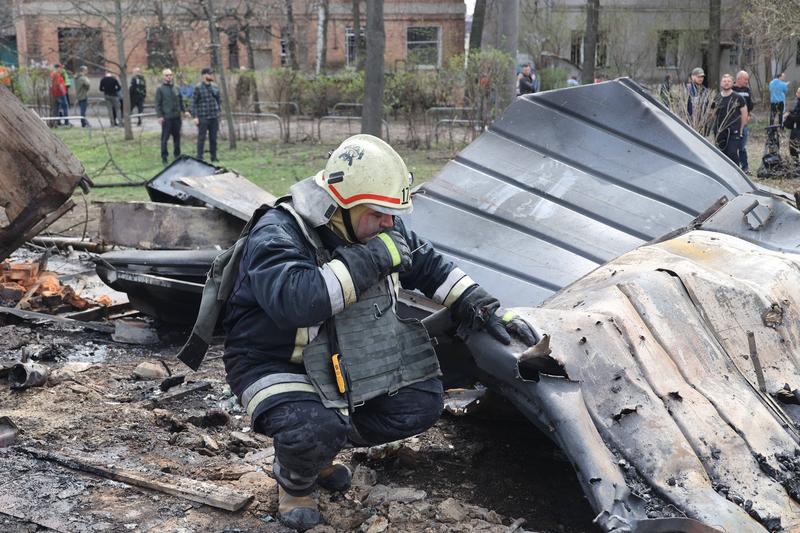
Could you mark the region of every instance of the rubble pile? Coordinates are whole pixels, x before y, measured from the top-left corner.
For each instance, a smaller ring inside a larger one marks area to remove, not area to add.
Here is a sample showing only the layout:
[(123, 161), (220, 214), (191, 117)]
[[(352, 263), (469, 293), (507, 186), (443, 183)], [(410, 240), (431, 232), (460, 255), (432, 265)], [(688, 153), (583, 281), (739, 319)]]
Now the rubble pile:
[(61, 283), (56, 273), (43, 270), (40, 262), (33, 261), (13, 262), (7, 259), (0, 263), (0, 305), (53, 314), (75, 311), (82, 311), (94, 306), (110, 306), (112, 302), (108, 295), (101, 295), (95, 300), (88, 299), (81, 296), (69, 285), (65, 285)]

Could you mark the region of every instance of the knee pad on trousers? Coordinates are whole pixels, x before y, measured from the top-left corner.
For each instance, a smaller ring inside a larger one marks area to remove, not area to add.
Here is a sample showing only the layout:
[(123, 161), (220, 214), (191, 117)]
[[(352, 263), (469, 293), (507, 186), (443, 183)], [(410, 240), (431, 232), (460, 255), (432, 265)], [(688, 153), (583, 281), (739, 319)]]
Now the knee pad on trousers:
[[(299, 488), (310, 479), (312, 485), (320, 469), (331, 462), (345, 444), (347, 439), (347, 422), (335, 412), (326, 408), (320, 402), (305, 401), (284, 403), (268, 410), (259, 417), (254, 425), (255, 430), (273, 437), (277, 462), (286, 482), (283, 486), (289, 491), (303, 490)], [(292, 489), (293, 484), (298, 487)]]

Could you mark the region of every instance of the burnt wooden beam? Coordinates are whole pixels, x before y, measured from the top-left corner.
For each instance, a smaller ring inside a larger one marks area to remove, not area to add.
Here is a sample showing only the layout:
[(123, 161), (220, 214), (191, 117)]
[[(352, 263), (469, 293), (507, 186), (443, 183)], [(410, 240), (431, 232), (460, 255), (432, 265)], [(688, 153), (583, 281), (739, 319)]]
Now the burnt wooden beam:
[(48, 221), (48, 215), (59, 212), (60, 208), (68, 201), (78, 184), (91, 184), (82, 165), (67, 147), (38, 117), (35, 113), (23, 106), (19, 99), (4, 87), (0, 87), (0, 192), (0, 260), (5, 259), (29, 237), (30, 230), (36, 227), (41, 231), (40, 223)]

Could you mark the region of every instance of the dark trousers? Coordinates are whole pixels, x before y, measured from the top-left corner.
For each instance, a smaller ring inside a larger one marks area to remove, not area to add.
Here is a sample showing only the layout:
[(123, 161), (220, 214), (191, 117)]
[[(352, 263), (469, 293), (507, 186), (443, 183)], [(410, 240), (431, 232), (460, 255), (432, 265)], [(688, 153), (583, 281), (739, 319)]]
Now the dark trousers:
[[(136, 109), (135, 113), (142, 114), (143, 110), (144, 100), (131, 100), (131, 115), (135, 114), (134, 113), (134, 109)], [(141, 125), (142, 121), (141, 117), (138, 117), (137, 125)]]
[(741, 139), (738, 130), (732, 130), (724, 130), (719, 132), (716, 138), (717, 142), (717, 146), (735, 165), (739, 166), (739, 153), (741, 145)]
[(749, 136), (749, 126), (744, 126), (741, 137), (738, 150), (739, 164), (740, 168), (745, 172), (748, 172), (749, 168), (748, 156), (746, 147)]
[(86, 119), (86, 114), (88, 102), (88, 99), (84, 99), (77, 102), (79, 107), (79, 113), (81, 117), (81, 127), (87, 127), (90, 125)]
[(789, 143), (789, 148), (790, 154), (793, 159), (796, 163), (800, 163), (800, 159), (798, 157), (800, 154), (800, 138), (790, 138)]
[[(69, 105), (68, 100), (66, 95), (58, 97), (58, 116), (69, 117)], [(65, 125), (69, 125), (69, 120), (64, 119), (63, 124)]]
[(783, 117), (785, 106), (785, 102), (781, 102), (777, 103), (770, 103), (770, 115), (769, 124), (772, 125), (775, 123), (774, 119), (777, 118), (777, 123), (781, 126), (783, 126)]
[(164, 118), (162, 125), (161, 136), (161, 157), (163, 162), (167, 161), (169, 154), (167, 144), (169, 137), (172, 135), (174, 147), (174, 157), (177, 158), (181, 155), (180, 142), (180, 137), (182, 121), (181, 117), (176, 117), (174, 118)]
[(325, 408), (319, 400), (307, 400), (282, 403), (268, 410), (258, 417), (253, 425), (255, 431), (273, 437), (276, 455), (273, 471), (279, 484), (290, 494), (301, 496), (311, 492), (320, 469), (330, 463), (348, 441), (357, 446), (375, 445), (393, 441), (419, 434), (433, 425), (440, 416), (443, 406), (443, 394), (431, 391), (431, 384), (439, 381), (432, 380), (400, 389), (396, 394), (377, 397), (356, 408), (351, 419), (334, 410)]
[(206, 137), (206, 133), (208, 133), (209, 143), (209, 149), (212, 161), (217, 159), (217, 137), (219, 126), (219, 118), (199, 118), (197, 144), (197, 159), (203, 159), (205, 139)]

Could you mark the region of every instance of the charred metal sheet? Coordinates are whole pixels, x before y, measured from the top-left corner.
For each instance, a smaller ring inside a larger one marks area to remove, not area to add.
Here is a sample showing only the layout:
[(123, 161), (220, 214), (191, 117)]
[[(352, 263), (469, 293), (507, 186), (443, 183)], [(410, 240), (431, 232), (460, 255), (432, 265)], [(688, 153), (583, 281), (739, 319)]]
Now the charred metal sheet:
[(719, 199), (755, 190), (745, 176), (710, 144), (628, 79), (519, 97), (485, 134), (467, 147), (415, 196), (415, 212), (407, 218), (410, 227), (430, 240), (503, 301), (511, 305), (534, 305), (598, 266), (642, 244), (684, 226)]
[(25, 108), (11, 92), (2, 87), (0, 91), (0, 260), (7, 257), (31, 236), (32, 228), (39, 232), (65, 212), (64, 204), (70, 201), (70, 197), (79, 184), (86, 190), (91, 183), (81, 164), (58, 137), (52, 133), (36, 115)]
[(212, 175), (220, 171), (224, 172), (224, 169), (187, 155), (182, 155), (147, 182), (146, 189), (151, 200), (157, 202), (199, 205), (198, 201), (173, 187), (173, 181), (182, 177), (202, 177)]
[(201, 283), (205, 282), (206, 275), (214, 258), (219, 254), (220, 250), (173, 251), (169, 250), (146, 251), (132, 250), (128, 251), (116, 251), (104, 253), (96, 258), (98, 265), (106, 269), (122, 270)]
[[(720, 531), (800, 530), (800, 437), (793, 393), (800, 388), (800, 367), (796, 355), (800, 347), (800, 255), (771, 250), (731, 235), (698, 229), (656, 244), (640, 247), (599, 268), (553, 296), (541, 308), (516, 310), (549, 338), (550, 356), (561, 364), (569, 378), (525, 375), (519, 362), (526, 357), (522, 348), (505, 348), (477, 335), (468, 342), (486, 382), (503, 393), (529, 418), (551, 434), (572, 461), (589, 500), (598, 513), (597, 523), (607, 531), (655, 531), (656, 524), (648, 519), (688, 516)], [(799, 241), (796, 223), (773, 237), (777, 242)]]
[(200, 250), (198, 251), (124, 251), (104, 253), (96, 259), (96, 270), (101, 279), (113, 289), (127, 293), (131, 305), (137, 310), (170, 323), (191, 324), (196, 318), (207, 273), (212, 261), (220, 252), (216, 250)]
[(200, 178), (183, 177), (172, 182), (173, 187), (189, 196), (205, 203), (246, 222), (250, 219), (254, 211), (263, 204), (274, 205), (276, 197), (261, 188), (247, 179), (233, 172), (228, 172)]
[(797, 228), (800, 228), (800, 211), (795, 203), (783, 197), (759, 193), (747, 193), (734, 198), (701, 224), (698, 228), (730, 234), (772, 250), (778, 250), (795, 253), (800, 252), (800, 238), (797, 233)]
[(100, 240), (105, 243), (131, 247), (143, 250), (158, 249), (177, 250), (219, 247), (226, 248), (234, 243), (242, 230), (244, 224), (227, 214), (212, 208), (177, 205), (152, 202), (102, 202), (101, 206), (100, 225)]

